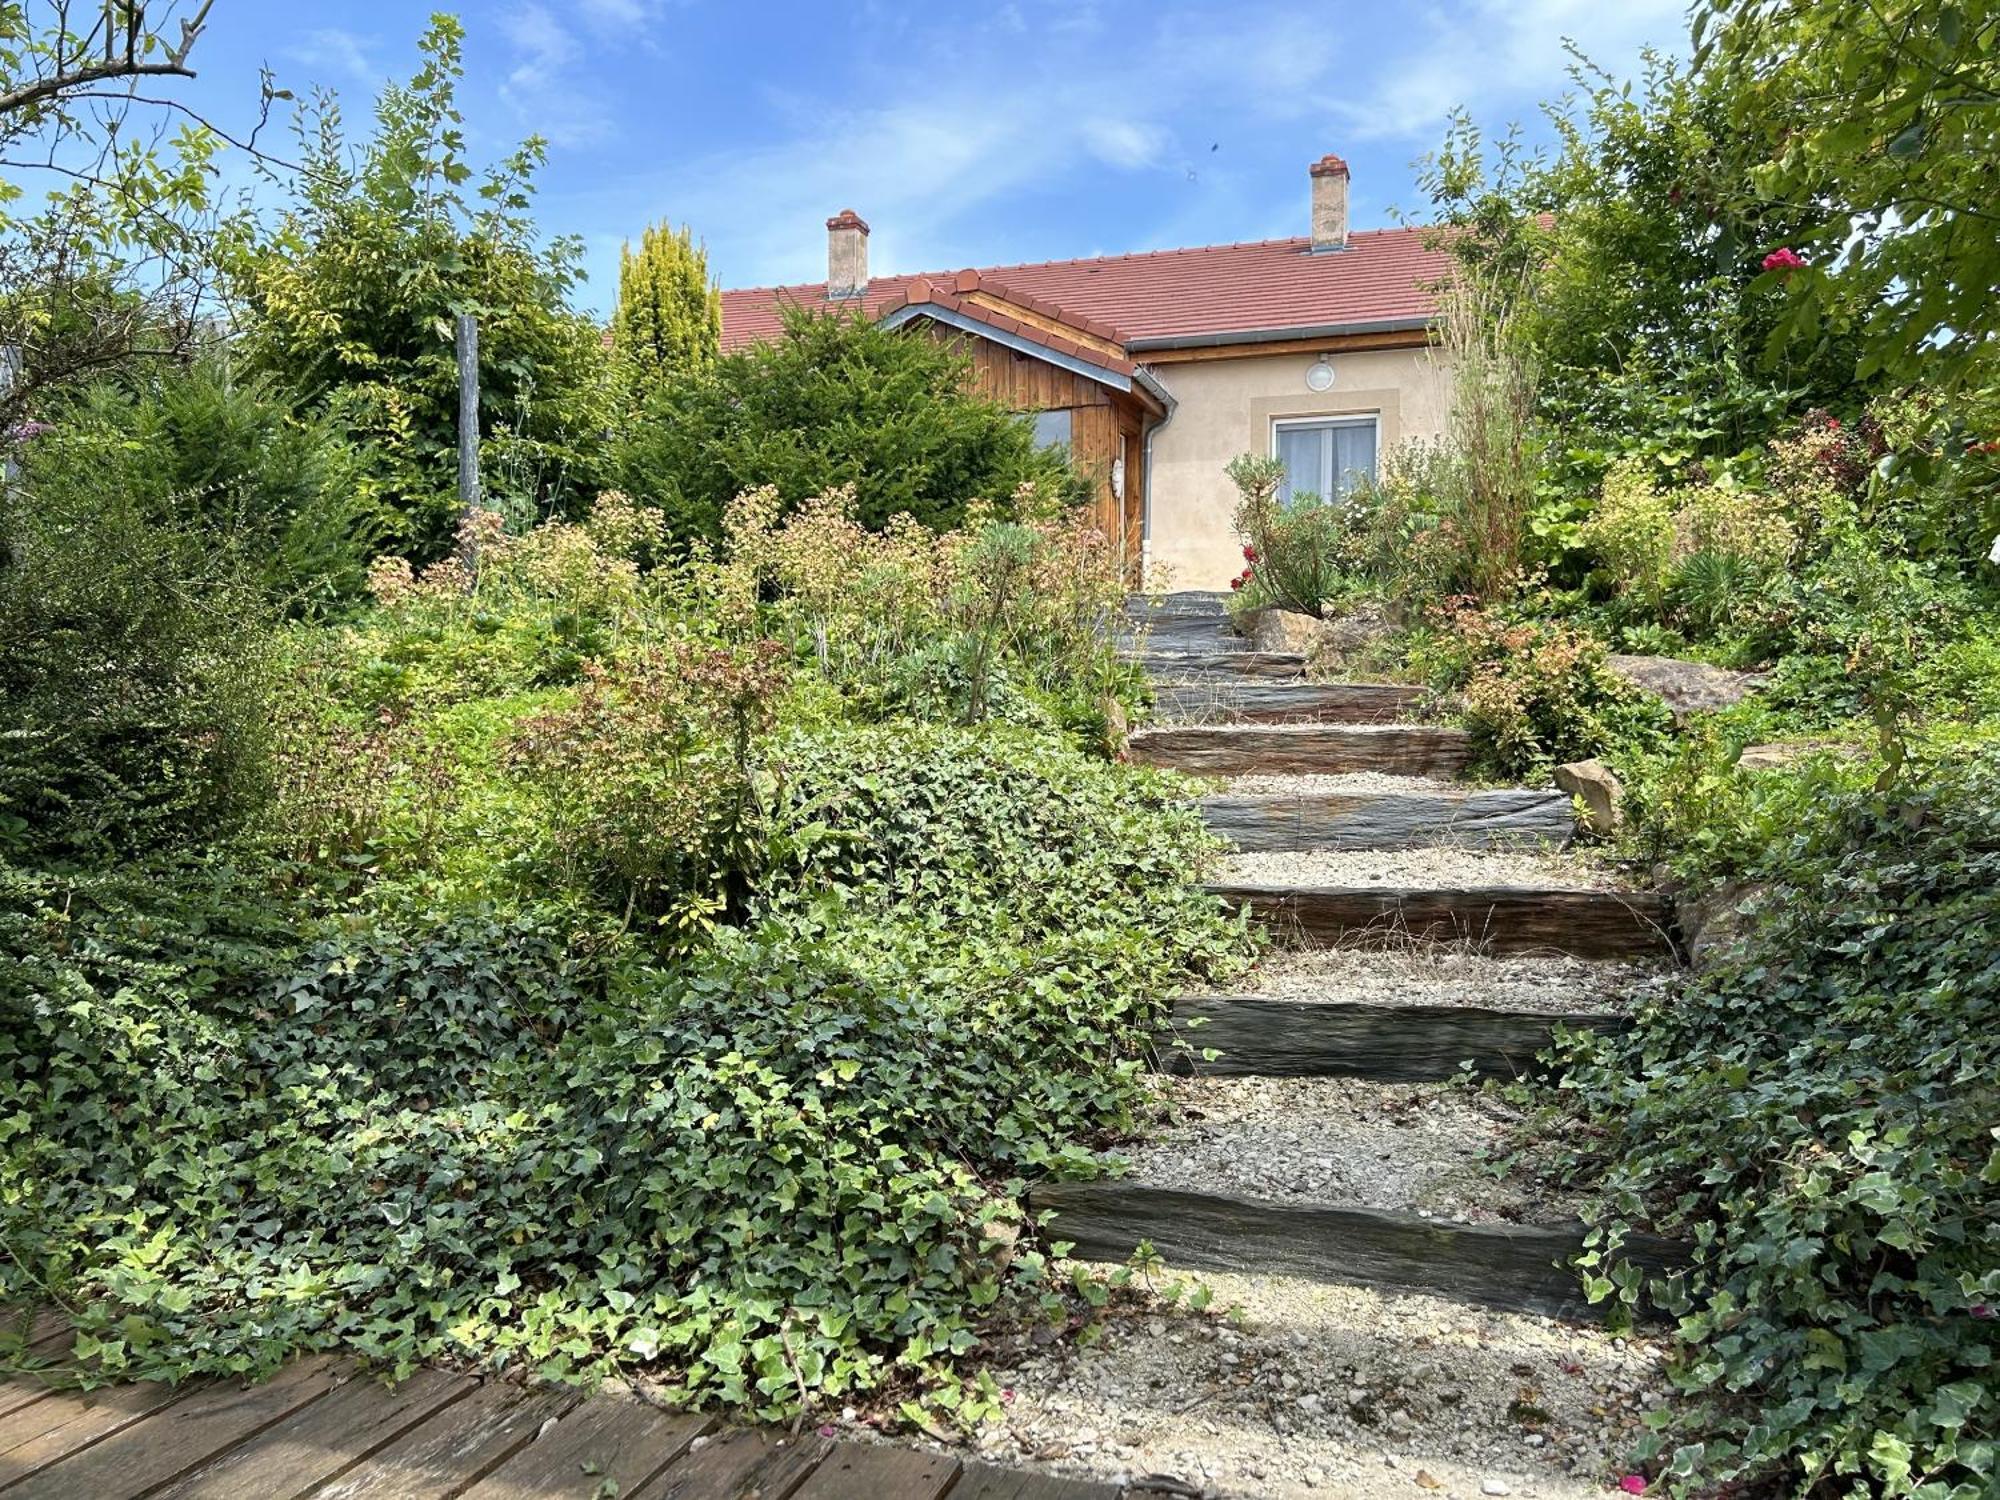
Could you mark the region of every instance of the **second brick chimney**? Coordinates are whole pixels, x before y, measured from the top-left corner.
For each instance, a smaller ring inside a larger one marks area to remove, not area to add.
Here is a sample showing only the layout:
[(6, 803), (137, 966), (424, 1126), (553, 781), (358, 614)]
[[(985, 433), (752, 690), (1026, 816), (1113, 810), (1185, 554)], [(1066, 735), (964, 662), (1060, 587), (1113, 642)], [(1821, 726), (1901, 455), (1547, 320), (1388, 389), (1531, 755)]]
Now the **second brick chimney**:
[(852, 209), (844, 209), (826, 221), (828, 236), (827, 298), (831, 300), (854, 297), (866, 293), (869, 281), (867, 242), (870, 228)]
[(1311, 166), (1311, 248), (1314, 253), (1345, 250), (1348, 240), (1348, 206), (1350, 175), (1348, 165), (1338, 155), (1328, 154)]

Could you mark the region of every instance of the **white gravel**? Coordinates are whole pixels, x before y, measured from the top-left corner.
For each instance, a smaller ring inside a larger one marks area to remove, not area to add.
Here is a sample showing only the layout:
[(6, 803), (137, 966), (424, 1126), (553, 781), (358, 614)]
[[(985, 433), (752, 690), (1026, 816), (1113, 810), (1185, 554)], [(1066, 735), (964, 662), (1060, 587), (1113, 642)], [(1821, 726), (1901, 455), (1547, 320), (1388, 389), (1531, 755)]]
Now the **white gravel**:
[(1117, 1482), (1169, 1477), (1197, 1494), (1323, 1500), (1378, 1500), (1384, 1496), (1470, 1500), (1486, 1492), (1565, 1500), (1603, 1496), (1638, 1436), (1640, 1411), (1666, 1401), (1659, 1348), (1650, 1341), (1615, 1339), (1596, 1327), (1288, 1278), (1201, 1274), (1215, 1301), (1209, 1314), (1146, 1308), (1116, 1310), (1090, 1348), (1050, 1334), (1024, 1336), (993, 1373), (1003, 1390), (1005, 1416), (977, 1435), (980, 1456)]
[(1219, 789), (1232, 795), (1257, 796), (1329, 796), (1385, 794), (1430, 795), (1447, 792), (1465, 792), (1465, 785), (1439, 779), (1398, 776), (1377, 772), (1356, 772), (1344, 774), (1264, 774), (1240, 776), (1221, 783)]
[(1561, 1223), (1575, 1220), (1575, 1203), (1554, 1200), (1518, 1171), (1498, 1178), (1483, 1163), (1521, 1117), (1492, 1095), (1447, 1084), (1398, 1084), (1353, 1078), (1188, 1078), (1171, 1083), (1167, 1098), (1176, 1123), (1124, 1153), (1133, 1164), (1133, 1178), (1152, 1186), (1218, 1192), (1266, 1200), (1410, 1211), (1460, 1223)]
[(1334, 851), (1245, 853), (1226, 861), (1221, 878), (1259, 884), (1306, 886), (1384, 886), (1418, 888), (1457, 888), (1503, 886), (1550, 887), (1573, 889), (1617, 889), (1620, 883), (1611, 869), (1583, 854), (1471, 850), (1448, 847), (1435, 847), (1398, 851)]
[(1230, 985), (1231, 992), (1303, 1001), (1345, 1001), (1381, 1004), (1468, 1006), (1549, 1014), (1629, 1011), (1664, 992), (1674, 980), (1667, 965), (1587, 960), (1564, 956), (1493, 958), (1446, 945), (1411, 945), (1393, 949), (1319, 948), (1279, 950), (1268, 953), (1250, 974)]

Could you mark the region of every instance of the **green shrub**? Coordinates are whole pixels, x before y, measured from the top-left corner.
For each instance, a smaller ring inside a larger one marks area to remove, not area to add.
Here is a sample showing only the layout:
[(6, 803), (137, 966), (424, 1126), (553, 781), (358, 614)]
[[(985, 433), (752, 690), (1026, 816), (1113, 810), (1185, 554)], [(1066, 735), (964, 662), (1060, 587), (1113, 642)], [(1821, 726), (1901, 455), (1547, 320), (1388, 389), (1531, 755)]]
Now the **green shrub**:
[(1036, 736), (900, 726), (785, 744), (755, 919), (668, 965), (656, 947), (543, 903), (512, 910), (402, 902), (275, 907), (260, 877), (75, 882), (10, 872), (0, 935), (0, 1219), (0, 1295), (45, 1285), (76, 1309), (96, 1376), (266, 1372), (296, 1348), (343, 1346), (401, 1367), (453, 1355), (567, 1378), (643, 1364), (669, 1397), (724, 1402), (769, 1418), (896, 1382), (957, 1400), (954, 1376), (991, 1324), (1062, 1306), (1046, 1250), (1015, 1204), (1025, 1176), (1088, 1168), (1079, 1140), (1128, 1127), (1147, 1090), (1141, 1060), (1176, 981), (1234, 964), (1241, 932), (1195, 884), (1210, 842), (1172, 780), (1108, 765)]
[(267, 700), (270, 623), (265, 602), (200, 524), (157, 517), (113, 469), (98, 485), (89, 471), (71, 473), (47, 488), (8, 486), (0, 505), (0, 742), (0, 856), (50, 861), (129, 858), (156, 849), (197, 845), (239, 826), (268, 796)]
[(1244, 453), (1231, 461), (1226, 472), (1240, 495), (1233, 525), (1246, 540), (1244, 571), (1231, 585), (1237, 596), (1232, 606), (1240, 611), (1270, 606), (1324, 618), (1329, 606), (1359, 589), (1368, 547), (1363, 512), (1350, 502), (1301, 491), (1281, 501), (1279, 495), (1285, 472), (1277, 460)]
[(1594, 636), (1528, 604), (1505, 611), (1483, 609), (1467, 600), (1456, 600), (1442, 612), (1446, 629), (1420, 646), (1414, 663), (1439, 689), (1459, 692), (1461, 720), (1472, 733), (1478, 766), (1489, 774), (1531, 780), (1544, 778), (1554, 765), (1650, 745), (1666, 732), (1669, 720), (1664, 706), (1629, 687), (1604, 669), (1605, 645)]
[[(1745, 948), (1732, 963), (1641, 1013), (1632, 1033), (1570, 1042), (1562, 1098), (1585, 1115), (1583, 1179), (1607, 1175), (1595, 1218), (1611, 1263), (1623, 1228), (1639, 1224), (1692, 1242), (1695, 1268), (1654, 1289), (1678, 1319), (1673, 1377), (1688, 1401), (1659, 1415), (1653, 1447), (1673, 1493), (1694, 1495), (1738, 1482), (1757, 1492), (1973, 1499), (1994, 1493), (2000, 1393), (1992, 1374), (2000, 1351), (2000, 1149), (1990, 1091), (2000, 1060), (2000, 756), (1990, 747), (1928, 765), (1891, 799), (1805, 777), (1769, 836), (1716, 862), (1767, 888)], [(1587, 1273), (1593, 1297), (1633, 1296), (1642, 1277), (1597, 1263)]]
[(83, 391), (22, 454), (22, 480), (44, 505), (71, 512), (95, 495), (117, 493), (143, 520), (172, 528), (202, 530), (201, 545), (231, 554), (279, 609), (312, 617), (349, 604), (361, 593), (364, 567), (379, 541), (381, 522), (369, 497), (363, 458), (326, 415), (300, 412), (270, 378), (233, 375), (225, 362), (217, 360), (123, 384), (104, 382)]
[(974, 498), (1005, 503), (1026, 483), (1060, 506), (1081, 502), (1089, 492), (1060, 449), (1037, 450), (1029, 426), (1005, 408), (971, 392), (969, 361), (956, 348), (917, 329), (886, 329), (847, 314), (786, 309), (783, 336), (726, 354), (710, 369), (665, 383), (650, 396), (613, 457), (619, 488), (663, 511), (673, 536), (720, 540), (726, 507), (739, 493), (769, 485), (785, 509), (848, 486), (861, 525), (878, 530), (903, 513), (936, 530), (958, 526)]

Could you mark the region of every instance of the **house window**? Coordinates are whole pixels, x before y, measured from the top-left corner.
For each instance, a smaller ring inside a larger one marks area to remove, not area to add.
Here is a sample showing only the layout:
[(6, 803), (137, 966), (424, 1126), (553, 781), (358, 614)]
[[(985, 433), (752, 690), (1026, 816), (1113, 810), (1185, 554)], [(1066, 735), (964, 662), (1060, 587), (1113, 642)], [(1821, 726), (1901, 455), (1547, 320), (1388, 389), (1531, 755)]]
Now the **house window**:
[(1072, 412), (1068, 409), (1041, 410), (1031, 414), (1031, 419), (1035, 443), (1038, 448), (1047, 448), (1070, 445), (1072, 438)]
[(1280, 497), (1284, 504), (1305, 493), (1332, 499), (1345, 498), (1361, 480), (1371, 481), (1376, 477), (1378, 418), (1371, 416), (1274, 422), (1273, 451), (1285, 470)]

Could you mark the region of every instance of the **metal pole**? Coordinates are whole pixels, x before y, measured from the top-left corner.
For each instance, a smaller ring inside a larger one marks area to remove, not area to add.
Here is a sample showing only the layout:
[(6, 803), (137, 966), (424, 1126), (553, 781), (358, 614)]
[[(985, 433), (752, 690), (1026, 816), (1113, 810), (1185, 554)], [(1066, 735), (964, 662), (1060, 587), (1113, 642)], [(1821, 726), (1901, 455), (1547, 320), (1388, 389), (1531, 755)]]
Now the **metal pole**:
[(462, 512), (468, 513), (480, 505), (478, 338), (477, 320), (472, 313), (458, 313), (455, 325), (455, 343), (459, 389), (458, 436), (458, 494)]
[[(18, 382), (21, 368), (21, 346), (11, 344), (0, 345), (0, 410), (4, 410)], [(18, 477), (18, 464), (16, 458), (20, 436), (18, 432), (10, 430), (0, 435), (0, 443), (4, 443), (4, 459), (0, 459), (0, 480), (10, 487)]]

